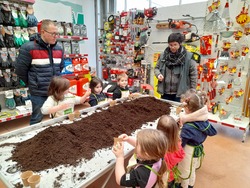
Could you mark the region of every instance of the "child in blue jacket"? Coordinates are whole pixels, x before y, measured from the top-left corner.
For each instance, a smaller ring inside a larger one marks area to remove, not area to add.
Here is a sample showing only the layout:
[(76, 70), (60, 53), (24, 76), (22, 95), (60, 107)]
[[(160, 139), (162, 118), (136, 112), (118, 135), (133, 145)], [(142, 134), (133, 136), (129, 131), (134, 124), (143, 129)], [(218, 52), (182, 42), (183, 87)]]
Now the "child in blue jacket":
[[(185, 152), (185, 157), (178, 165), (178, 169), (180, 172), (180, 188), (193, 188), (195, 181), (195, 170), (201, 166), (201, 161), (204, 155), (203, 141), (204, 142), (208, 136), (213, 136), (217, 134), (217, 132), (213, 126), (210, 123), (207, 118), (201, 120), (201, 117), (207, 117), (208, 111), (203, 109), (208, 107), (205, 106), (206, 97), (201, 93), (187, 91), (183, 97), (182, 96), (183, 106), (185, 111), (185, 115), (180, 116), (181, 121), (184, 123), (182, 127), (181, 134), (182, 146)], [(188, 116), (192, 114), (202, 114), (195, 116)], [(185, 117), (185, 121), (181, 120)]]

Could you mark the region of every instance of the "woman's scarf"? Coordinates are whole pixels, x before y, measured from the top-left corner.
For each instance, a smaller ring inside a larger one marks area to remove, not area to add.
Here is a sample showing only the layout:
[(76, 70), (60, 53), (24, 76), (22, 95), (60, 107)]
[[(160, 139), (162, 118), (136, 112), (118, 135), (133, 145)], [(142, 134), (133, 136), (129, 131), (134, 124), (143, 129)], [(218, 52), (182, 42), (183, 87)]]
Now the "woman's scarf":
[(166, 66), (170, 69), (171, 69), (175, 66), (179, 66), (185, 63), (185, 61), (186, 53), (187, 53), (185, 48), (181, 46), (180, 47), (176, 53), (171, 52), (170, 48), (168, 47), (165, 49), (164, 54), (165, 54)]

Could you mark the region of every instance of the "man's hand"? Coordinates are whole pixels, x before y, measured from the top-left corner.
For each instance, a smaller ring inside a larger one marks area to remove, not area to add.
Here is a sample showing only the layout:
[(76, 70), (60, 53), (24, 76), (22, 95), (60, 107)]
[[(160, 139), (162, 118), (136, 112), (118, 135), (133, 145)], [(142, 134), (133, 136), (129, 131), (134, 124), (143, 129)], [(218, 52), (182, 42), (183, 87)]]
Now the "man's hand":
[(163, 81), (164, 77), (162, 74), (159, 74), (158, 76), (158, 80), (161, 81)]

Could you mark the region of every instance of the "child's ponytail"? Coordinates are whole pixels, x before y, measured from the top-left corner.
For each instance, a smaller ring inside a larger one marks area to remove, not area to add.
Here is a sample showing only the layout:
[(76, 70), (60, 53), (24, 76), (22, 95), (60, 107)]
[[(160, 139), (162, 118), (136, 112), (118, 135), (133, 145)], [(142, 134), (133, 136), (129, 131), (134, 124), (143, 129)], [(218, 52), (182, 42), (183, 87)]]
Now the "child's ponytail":
[(167, 187), (168, 178), (164, 178), (169, 176), (166, 174), (168, 173), (167, 169), (167, 165), (164, 159), (162, 159), (162, 164), (160, 170), (158, 171), (157, 182), (158, 188), (163, 188)]

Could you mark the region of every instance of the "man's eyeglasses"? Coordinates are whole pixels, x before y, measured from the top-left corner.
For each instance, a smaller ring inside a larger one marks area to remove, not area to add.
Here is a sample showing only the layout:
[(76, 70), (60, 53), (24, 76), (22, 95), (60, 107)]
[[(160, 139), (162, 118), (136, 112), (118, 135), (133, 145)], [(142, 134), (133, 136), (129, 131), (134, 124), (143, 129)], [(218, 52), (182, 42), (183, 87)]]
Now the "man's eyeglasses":
[(59, 33), (53, 33), (46, 30), (43, 30), (48, 33), (52, 36), (54, 37), (59, 36)]

